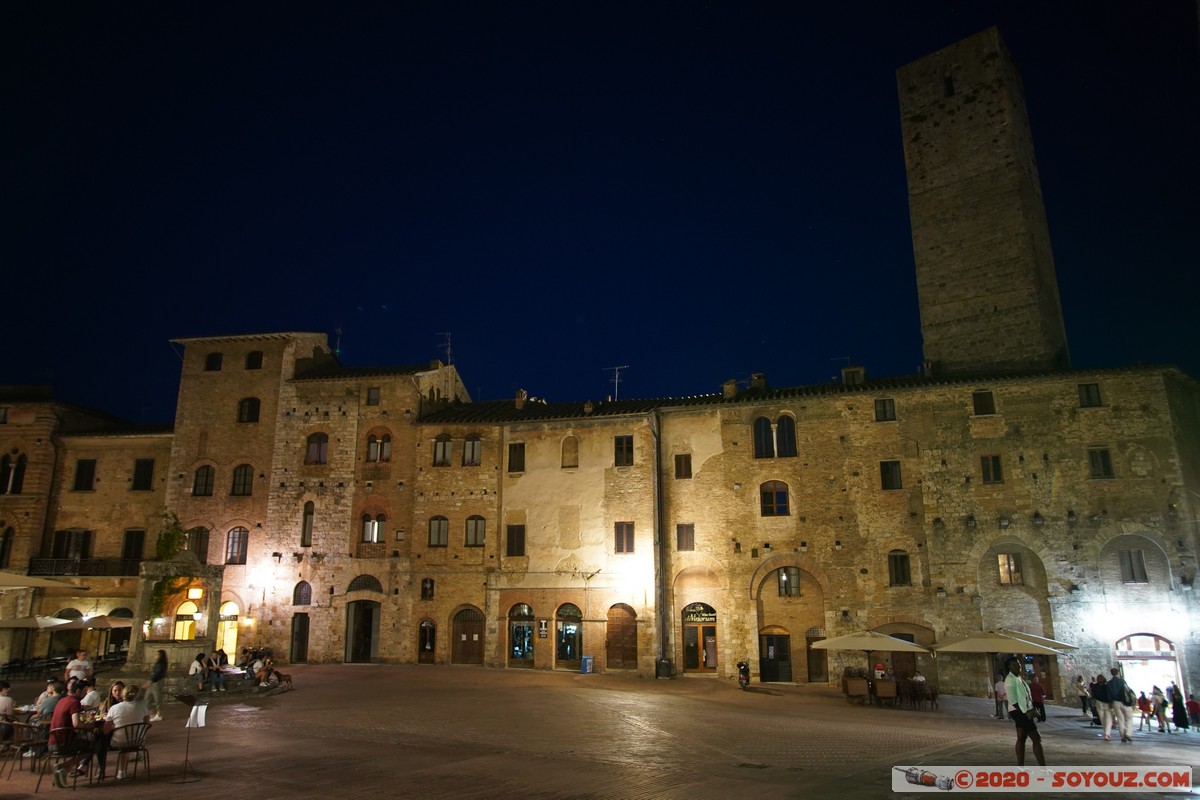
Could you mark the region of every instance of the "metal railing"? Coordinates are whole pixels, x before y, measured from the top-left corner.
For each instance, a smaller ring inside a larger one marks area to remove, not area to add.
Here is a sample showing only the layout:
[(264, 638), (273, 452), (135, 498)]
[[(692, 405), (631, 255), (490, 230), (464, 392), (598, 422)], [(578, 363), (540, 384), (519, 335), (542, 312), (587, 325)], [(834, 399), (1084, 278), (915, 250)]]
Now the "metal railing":
[(85, 576), (138, 576), (142, 560), (113, 558), (75, 559), (34, 558), (30, 560), (29, 575), (44, 576), (80, 575)]

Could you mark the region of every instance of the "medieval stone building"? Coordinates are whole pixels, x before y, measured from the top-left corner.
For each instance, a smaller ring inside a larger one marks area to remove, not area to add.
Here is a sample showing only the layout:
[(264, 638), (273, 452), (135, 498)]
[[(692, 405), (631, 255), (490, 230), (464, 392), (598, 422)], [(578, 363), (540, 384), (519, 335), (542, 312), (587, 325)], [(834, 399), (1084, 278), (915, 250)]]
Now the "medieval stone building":
[[(880, 380), (850, 368), (836, 384), (776, 388), (760, 373), (701, 397), (548, 404), (521, 392), (512, 400), (472, 403), (453, 364), (353, 369), (339, 364), (322, 333), (268, 333), (178, 340), (183, 362), (175, 426), (170, 430), (138, 429), (22, 389), (0, 395), (0, 567), (89, 586), (9, 594), (0, 601), (4, 615), (118, 613), (134, 620), (131, 636), (107, 636), (100, 645), (139, 662), (160, 646), (184, 663), (199, 649), (268, 645), (291, 662), (391, 662), (729, 677), (745, 657), (759, 679), (823, 683), (864, 662), (862, 653), (827, 653), (811, 645), (824, 638), (870, 628), (927, 645), (961, 634), (1004, 627), (1073, 642), (1079, 650), (1034, 662), (1056, 696), (1078, 675), (1123, 662), (1133, 681), (1196, 683), (1199, 652), (1194, 594), (1200, 485), (1200, 392), (1194, 380), (1173, 366), (1072, 370), (1020, 79), (998, 33), (992, 29), (899, 70), (899, 85), (926, 366), (924, 375)], [(989, 682), (982, 658), (880, 655), (900, 675), (919, 667), (946, 691), (981, 694)], [(85, 633), (0, 636), (0, 657), (67, 649)], [(182, 553), (153, 561), (163, 528), (185, 532)]]

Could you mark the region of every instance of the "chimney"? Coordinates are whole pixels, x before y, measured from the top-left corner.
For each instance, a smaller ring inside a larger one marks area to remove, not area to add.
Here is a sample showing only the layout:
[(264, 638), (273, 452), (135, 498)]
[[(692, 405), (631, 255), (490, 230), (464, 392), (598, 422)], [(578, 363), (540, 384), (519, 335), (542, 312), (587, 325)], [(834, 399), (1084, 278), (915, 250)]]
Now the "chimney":
[(751, 373), (750, 382), (750, 390), (765, 390), (767, 387), (767, 382), (764, 373), (760, 372)]
[(522, 389), (517, 389), (515, 397), (515, 408), (519, 410), (523, 409), (526, 403), (528, 396), (527, 390)]
[(841, 371), (843, 384), (854, 386), (865, 384), (865, 367), (859, 366), (846, 366)]
[(585, 402), (583, 407), (583, 411), (585, 415), (591, 415), (594, 410), (594, 406), (591, 400)]
[(736, 397), (737, 393), (737, 380), (731, 379), (722, 383), (722, 393), (724, 399), (732, 399)]

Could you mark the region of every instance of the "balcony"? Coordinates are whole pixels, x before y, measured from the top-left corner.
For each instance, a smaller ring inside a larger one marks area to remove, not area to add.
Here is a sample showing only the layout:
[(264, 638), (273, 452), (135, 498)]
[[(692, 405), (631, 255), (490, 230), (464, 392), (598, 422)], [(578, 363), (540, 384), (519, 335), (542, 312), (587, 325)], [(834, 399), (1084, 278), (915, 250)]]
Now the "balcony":
[(118, 577), (139, 575), (141, 560), (114, 558), (75, 559), (32, 558), (30, 564), (28, 574), (34, 576), (107, 576)]
[(382, 542), (376, 543), (369, 543), (359, 542), (356, 548), (355, 557), (361, 559), (375, 559), (388, 557), (391, 553), (387, 544)]

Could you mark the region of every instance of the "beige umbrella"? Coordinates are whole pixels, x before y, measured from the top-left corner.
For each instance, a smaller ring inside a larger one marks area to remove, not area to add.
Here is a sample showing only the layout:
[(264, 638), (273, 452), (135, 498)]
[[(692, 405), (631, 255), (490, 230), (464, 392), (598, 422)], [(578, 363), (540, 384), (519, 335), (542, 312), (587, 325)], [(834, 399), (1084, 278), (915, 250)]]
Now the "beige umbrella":
[(812, 643), (811, 647), (815, 649), (832, 650), (862, 650), (867, 654), (868, 668), (870, 665), (870, 654), (877, 651), (886, 652), (915, 652), (928, 653), (929, 649), (921, 645), (874, 631), (861, 631), (859, 632), (821, 640)]
[(1063, 655), (1063, 650), (1058, 647), (1053, 647), (1040, 642), (1051, 641), (1041, 637), (1000, 630), (1002, 631), (983, 631), (952, 639), (946, 642), (933, 645), (934, 653), (991, 653)]
[(117, 628), (131, 628), (133, 623), (131, 619), (101, 615), (92, 617), (75, 619), (57, 627), (54, 630), (110, 629)]
[(50, 616), (33, 615), (29, 616), (0, 620), (0, 628), (23, 629), (37, 629), (54, 628), (69, 623), (69, 620)]
[(0, 591), (13, 589), (32, 588), (67, 588), (77, 590), (87, 590), (88, 587), (83, 587), (61, 581), (51, 580), (8, 572), (0, 571)]
[(1003, 634), (1012, 636), (1061, 650), (1077, 650), (1077, 646), (1069, 643), (1042, 636), (1024, 632), (1011, 630), (1006, 628), (999, 628), (997, 632)]

